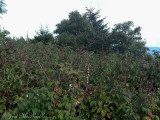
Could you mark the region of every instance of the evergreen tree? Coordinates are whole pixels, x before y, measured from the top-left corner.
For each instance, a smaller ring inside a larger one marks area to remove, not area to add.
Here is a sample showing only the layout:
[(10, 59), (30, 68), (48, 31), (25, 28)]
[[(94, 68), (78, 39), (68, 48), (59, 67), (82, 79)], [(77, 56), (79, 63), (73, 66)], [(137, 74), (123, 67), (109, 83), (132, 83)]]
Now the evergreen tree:
[(4, 40), (10, 33), (10, 32), (6, 30), (1, 30), (0, 28), (0, 35)]
[(134, 25), (132, 21), (130, 21), (118, 24), (115, 25), (111, 32), (109, 32), (109, 27), (108, 29), (107, 24), (104, 24), (104, 22), (105, 18), (100, 18), (100, 10), (99, 10), (95, 12), (93, 8), (88, 9), (87, 7), (86, 9), (87, 12), (83, 15), (81, 15), (78, 11), (74, 11), (69, 14), (69, 19), (65, 19), (63, 20), (58, 24), (57, 25), (57, 29), (53, 32), (57, 34), (58, 34), (57, 39), (57, 43), (62, 46), (70, 46), (75, 49), (80, 48), (84, 48), (90, 51), (97, 52), (104, 52), (112, 50), (113, 51), (117, 53), (128, 53), (135, 56), (141, 56), (145, 54), (147, 50), (145, 46), (146, 43), (142, 40), (140, 30), (141, 32), (141, 28), (139, 27), (134, 28)]
[(10, 32), (6, 30), (1, 30), (1, 27), (0, 29), (0, 42), (5, 42), (11, 40), (11, 37), (9, 37)]
[(105, 51), (108, 47), (109, 45), (107, 39), (108, 35), (108, 31), (107, 24), (104, 24), (104, 19), (106, 18), (100, 19), (100, 11), (98, 11), (94, 12), (94, 9), (91, 8), (91, 9), (86, 8), (87, 12), (83, 15), (81, 15), (78, 11), (74, 11), (69, 14), (69, 19), (65, 19), (60, 22), (62, 23), (57, 24), (57, 29), (53, 32), (59, 35), (57, 36), (58, 42), (58, 44), (64, 46), (68, 45), (73, 47), (74, 45), (74, 49), (76, 47), (82, 47), (88, 50), (96, 52), (101, 51)]
[(93, 37), (94, 41), (92, 47), (93, 50), (96, 51), (106, 51), (106, 50), (109, 46), (108, 36), (109, 32), (109, 27), (108, 29), (107, 24), (104, 24), (104, 22), (105, 18), (99, 18), (101, 17), (100, 12), (100, 10), (99, 10), (95, 12), (93, 11), (96, 9), (92, 8), (89, 8), (91, 9), (86, 8), (86, 13), (83, 15), (86, 16), (87, 19), (94, 29), (94, 35)]
[(60, 23), (56, 25), (57, 27), (57, 29), (53, 32), (59, 35), (57, 36), (58, 42), (58, 44), (62, 46), (70, 46), (74, 48), (74, 49), (78, 47), (79, 48), (83, 47), (87, 48), (92, 41), (93, 32), (93, 28), (89, 23), (84, 16), (82, 16), (78, 11), (74, 11), (69, 14), (69, 19), (65, 19), (60, 22)]
[(0, 14), (3, 14), (7, 12), (7, 10), (5, 8), (6, 5), (3, 0), (0, 0)]
[[(2, 41), (6, 41), (7, 36), (11, 33), (10, 32), (6, 30), (2, 30), (0, 27), (0, 43)], [(5, 9), (5, 7), (6, 5), (3, 0), (0, 0), (0, 14), (2, 14), (2, 15), (8, 11)], [(0, 18), (1, 18), (1, 17), (0, 16)]]
[(32, 41), (33, 43), (42, 42), (45, 44), (46, 44), (51, 41), (54, 40), (53, 36), (46, 27), (46, 29), (45, 30), (42, 26), (39, 31), (35, 33), (38, 35), (35, 35), (33, 40)]

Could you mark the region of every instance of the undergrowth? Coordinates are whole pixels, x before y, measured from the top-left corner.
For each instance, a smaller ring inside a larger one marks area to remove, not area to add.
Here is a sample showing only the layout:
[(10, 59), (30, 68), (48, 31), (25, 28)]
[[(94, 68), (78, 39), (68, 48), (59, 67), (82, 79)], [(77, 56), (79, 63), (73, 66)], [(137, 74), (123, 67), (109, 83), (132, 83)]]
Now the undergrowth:
[(39, 43), (33, 44), (27, 41), (8, 41), (0, 43), (0, 118), (5, 120), (6, 119), (38, 119), (69, 120), (144, 120), (159, 120), (160, 116), (160, 96), (159, 92), (160, 70), (160, 60), (148, 56), (141, 58), (137, 58), (124, 54), (116, 55), (118, 54), (96, 54), (89, 52), (78, 50), (74, 51), (67, 47), (62, 48), (53, 44), (44, 45), (43, 43)]

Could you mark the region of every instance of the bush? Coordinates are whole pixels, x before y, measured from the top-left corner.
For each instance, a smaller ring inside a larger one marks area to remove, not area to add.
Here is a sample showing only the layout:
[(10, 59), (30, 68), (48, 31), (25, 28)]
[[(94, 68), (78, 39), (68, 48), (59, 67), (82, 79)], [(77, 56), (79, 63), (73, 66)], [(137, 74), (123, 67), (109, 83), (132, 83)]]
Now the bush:
[(107, 119), (120, 120), (118, 119), (126, 120), (130, 119), (137, 120), (154, 118), (155, 119), (159, 119), (159, 95), (158, 90), (159, 86), (160, 70), (159, 62), (154, 58), (150, 59), (146, 57), (144, 58), (137, 58), (124, 54), (111, 54), (107, 55), (103, 54), (93, 54), (89, 52), (78, 50), (74, 51), (68, 47), (61, 48), (58, 46), (50, 44), (45, 45), (41, 42), (33, 44), (27, 41), (8, 41), (0, 44), (0, 114), (1, 118), (6, 119), (9, 117), (13, 119), (18, 118), (23, 118), (44, 119), (69, 119), (67, 120), (77, 119), (88, 120), (86, 119), (97, 120)]

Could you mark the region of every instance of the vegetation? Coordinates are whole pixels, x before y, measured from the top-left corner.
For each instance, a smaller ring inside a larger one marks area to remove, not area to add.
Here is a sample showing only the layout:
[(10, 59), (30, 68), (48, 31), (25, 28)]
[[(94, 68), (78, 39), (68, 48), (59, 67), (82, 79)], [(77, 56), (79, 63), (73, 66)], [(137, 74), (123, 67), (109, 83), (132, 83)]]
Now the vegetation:
[(107, 55), (103, 54), (92, 54), (91, 52), (81, 51), (74, 51), (67, 47), (62, 48), (54, 44), (45, 45), (41, 42), (34, 44), (21, 40), (19, 41), (8, 41), (0, 46), (1, 65), (0, 66), (0, 89), (1, 105), (0, 107), (2, 118), (19, 115), (20, 118), (23, 113), (29, 115), (34, 114), (38, 116), (43, 114), (43, 117), (49, 117), (53, 119), (127, 119), (142, 119), (146, 117), (151, 118), (158, 118), (159, 117), (159, 90), (158, 92), (160, 73), (160, 60), (154, 58), (150, 59), (144, 58), (136, 58), (127, 54), (111, 54)]
[(54, 38), (49, 31), (41, 29), (32, 40), (26, 41), (22, 38), (16, 39), (9, 38), (4, 30), (0, 32), (0, 118), (6, 120), (11, 119), (39, 119), (68, 120), (150, 120), (159, 120), (160, 116), (160, 73), (160, 53), (154, 50), (154, 56), (147, 54), (145, 45), (140, 35), (140, 28), (130, 28), (133, 26), (133, 22), (127, 22), (115, 25), (115, 27), (110, 32), (107, 24), (103, 24), (103, 19), (99, 19), (99, 11), (94, 12), (94, 9), (86, 9), (87, 11), (83, 16), (77, 11), (71, 12), (69, 15), (69, 19), (61, 21), (61, 23), (57, 24), (57, 29), (53, 32), (57, 33), (57, 37)]
[(114, 52), (115, 51), (117, 53), (123, 53), (127, 52), (129, 54), (136, 56), (144, 56), (146, 53), (147, 48), (145, 47), (145, 43), (146, 42), (142, 41), (140, 30), (142, 29), (139, 27), (137, 27), (133, 29), (134, 25), (132, 21), (127, 21), (129, 22), (125, 22), (121, 24), (120, 22), (120, 24), (116, 24), (112, 31), (110, 35), (111, 46)]
[(131, 21), (126, 22), (117, 24), (115, 24), (115, 27), (111, 30), (106, 26), (108, 25), (103, 23), (105, 18), (100, 19), (100, 12), (99, 10), (95, 12), (93, 8), (90, 9), (86, 8), (87, 12), (83, 15), (82, 15), (77, 11), (71, 12), (69, 15), (69, 19), (66, 19), (62, 20), (58, 25), (57, 23), (57, 28), (54, 32), (59, 35), (57, 37), (58, 45), (63, 46), (70, 46), (74, 49), (81, 49), (94, 52), (95, 53), (104, 52), (108, 52), (108, 53), (112, 52), (119, 53), (127, 53), (139, 57), (137, 56), (142, 56), (146, 54), (147, 49), (145, 46), (145, 42), (142, 40), (140, 30), (141, 32), (141, 28), (139, 27), (134, 28), (134, 23)]
[(0, 0), (0, 14), (3, 14), (7, 12), (7, 10), (5, 8), (6, 5), (3, 0)]
[(40, 30), (35, 33), (38, 35), (34, 36), (34, 39), (32, 41), (33, 43), (42, 42), (45, 44), (47, 44), (49, 42), (54, 41), (53, 35), (49, 32), (48, 28), (45, 29), (41, 26)]

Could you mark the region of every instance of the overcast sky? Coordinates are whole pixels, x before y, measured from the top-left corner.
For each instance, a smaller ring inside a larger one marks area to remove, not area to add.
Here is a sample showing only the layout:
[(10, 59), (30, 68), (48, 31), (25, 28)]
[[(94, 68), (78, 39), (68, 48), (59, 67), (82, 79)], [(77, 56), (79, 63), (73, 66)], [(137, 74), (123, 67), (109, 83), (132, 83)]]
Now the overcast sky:
[(7, 5), (7, 10), (8, 10), (7, 14), (3, 15), (1, 20), (0, 21), (1, 26), (10, 31), (12, 36), (16, 36), (17, 37), (21, 36), (26, 37), (27, 32), (28, 30), (29, 37), (33, 37), (35, 35), (35, 31), (39, 29), (41, 25), (46, 26), (48, 25), (49, 29), (51, 32), (55, 29), (55, 25), (61, 21), (63, 19), (68, 18), (68, 14), (72, 11), (77, 10), (81, 13), (85, 13), (85, 7), (94, 7), (98, 10), (99, 9), (101, 9), (101, 13), (102, 17), (106, 17), (106, 23), (109, 23), (110, 28), (114, 24), (119, 23), (127, 21), (133, 21), (135, 24), (135, 26), (141, 26), (142, 28), (142, 35), (143, 39), (146, 39), (147, 45), (148, 46), (160, 47), (160, 13), (159, 15), (160, 9), (160, 0), (4, 0)]

